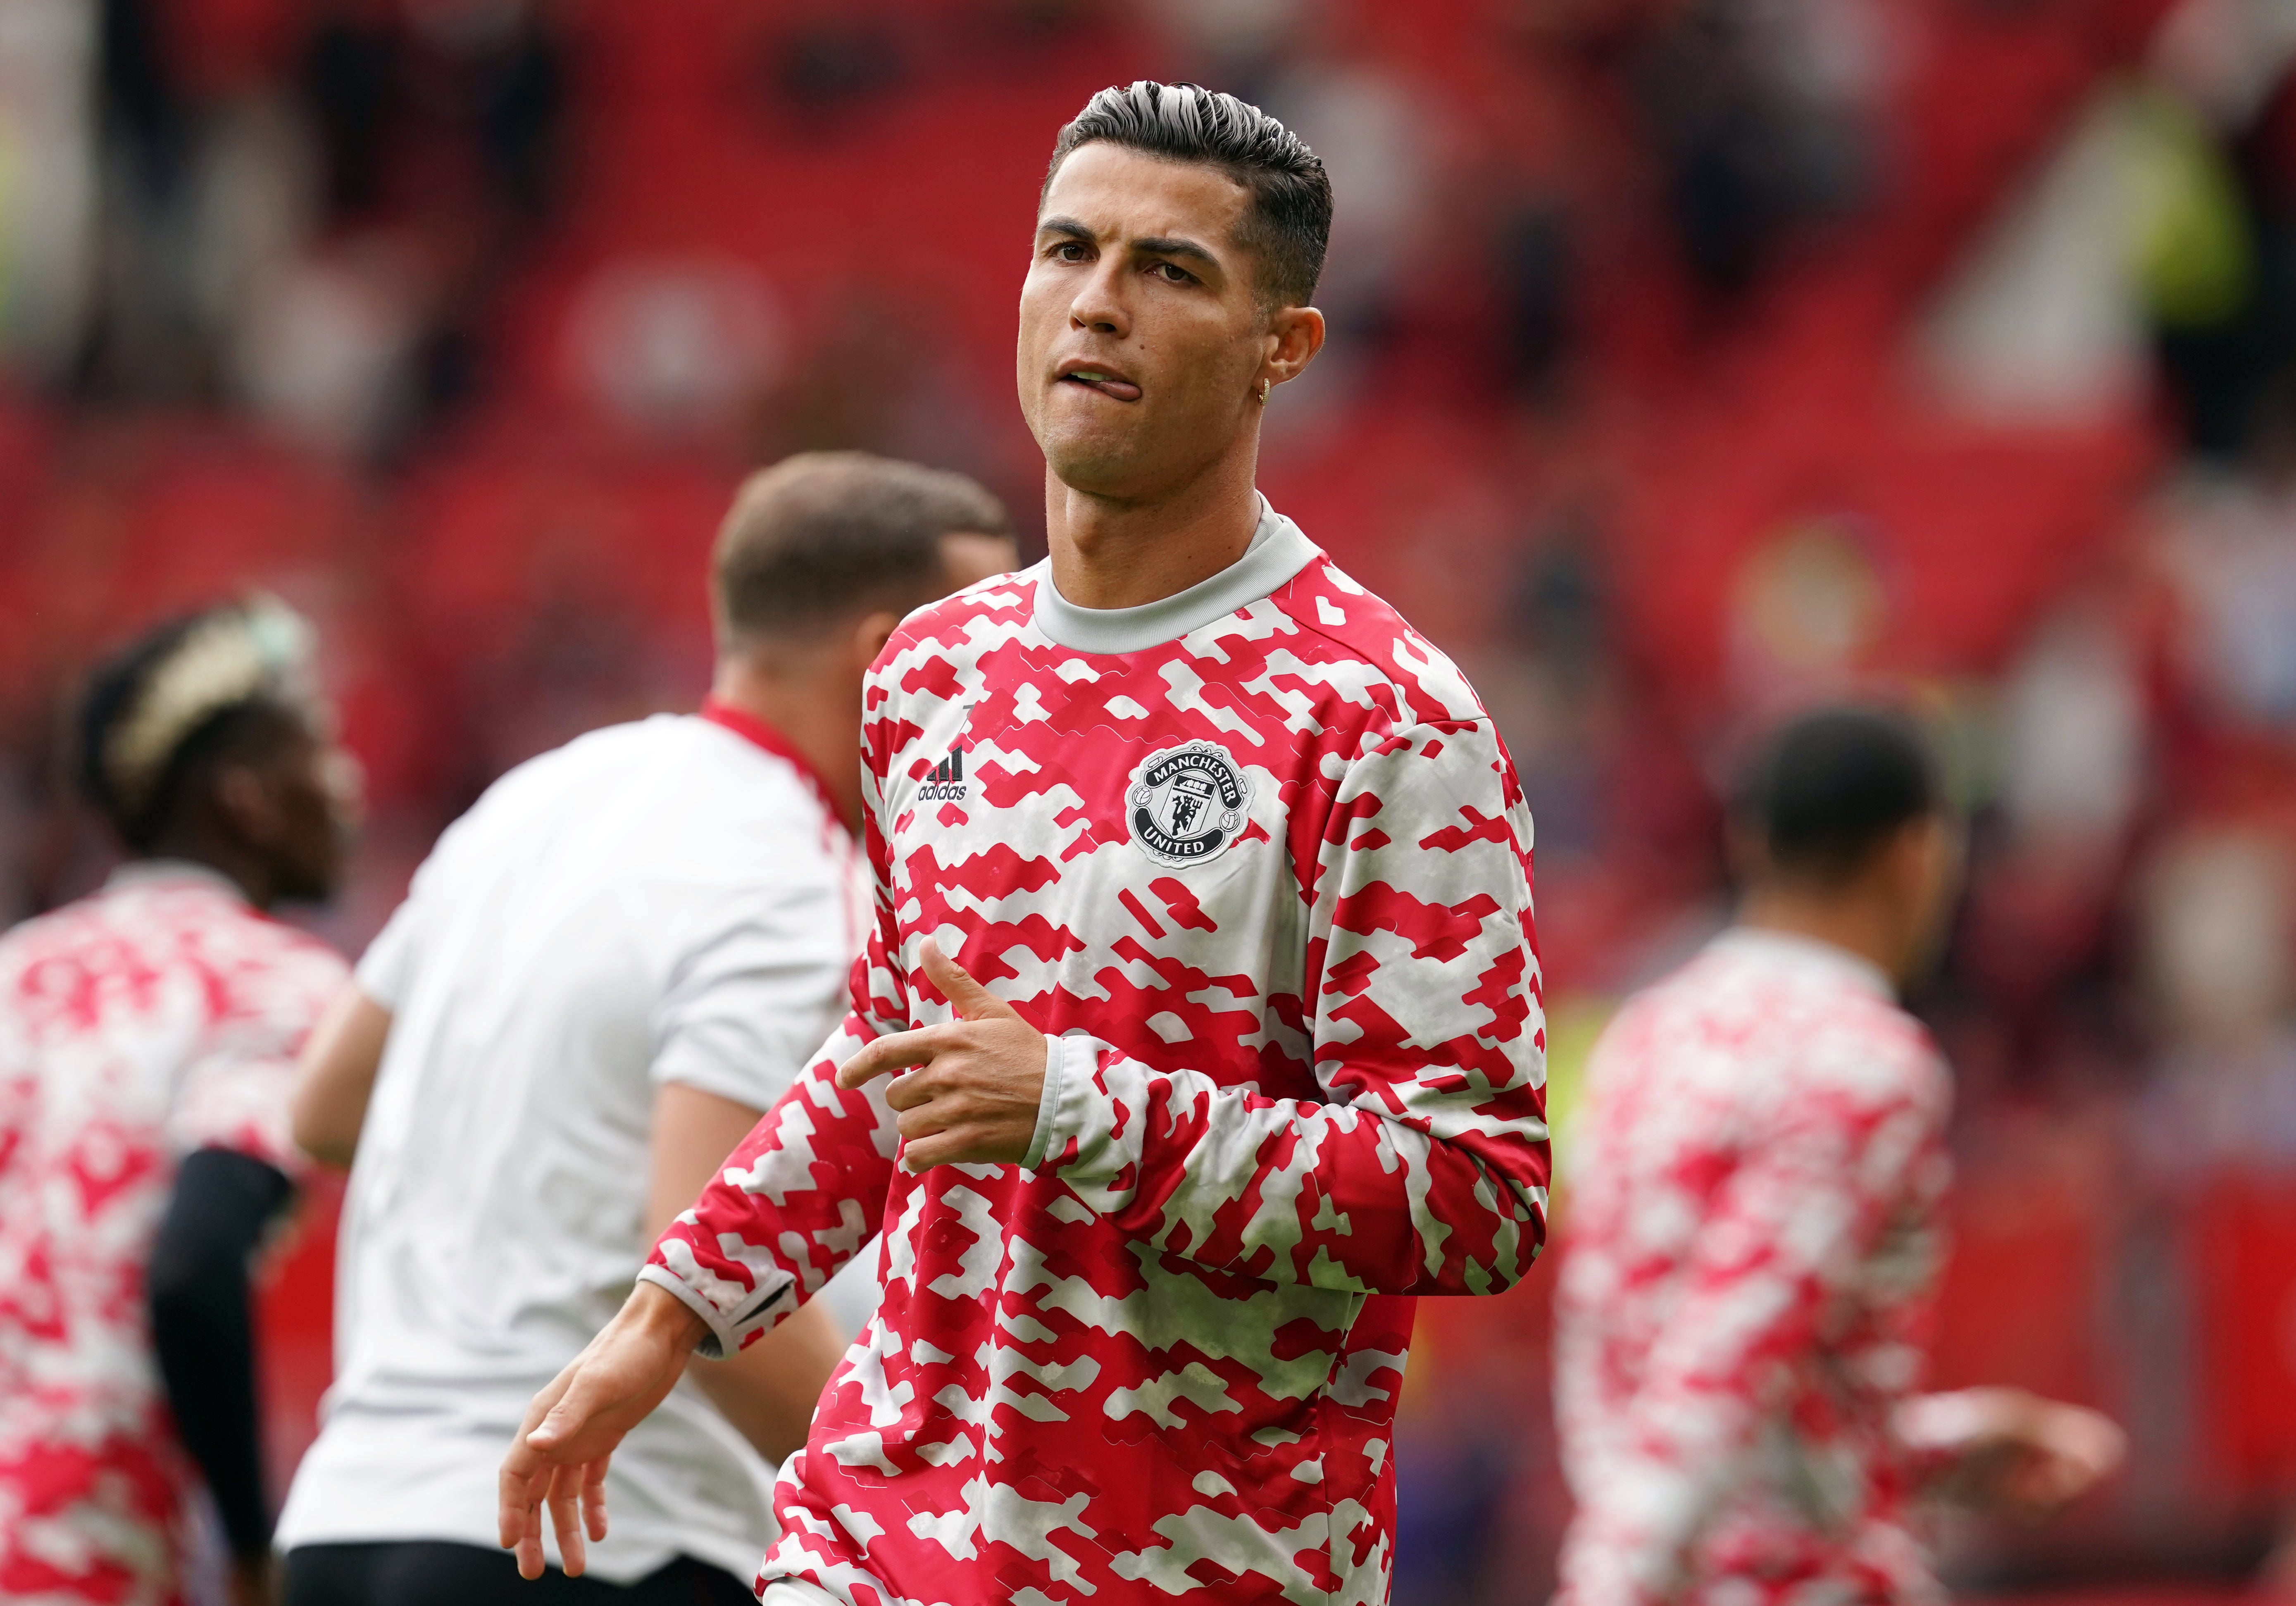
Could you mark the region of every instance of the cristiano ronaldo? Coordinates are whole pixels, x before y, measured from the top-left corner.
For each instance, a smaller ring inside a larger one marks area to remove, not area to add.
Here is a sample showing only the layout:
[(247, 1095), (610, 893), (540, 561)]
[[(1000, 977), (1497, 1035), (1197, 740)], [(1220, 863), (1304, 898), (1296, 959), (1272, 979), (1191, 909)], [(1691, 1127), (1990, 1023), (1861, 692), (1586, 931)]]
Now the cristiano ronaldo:
[(1018, 395), (1046, 460), (1049, 559), (911, 615), (870, 672), (862, 756), (875, 924), (842, 1027), (659, 1245), (625, 1309), (534, 1403), (501, 1472), (501, 1536), (532, 1577), (553, 1534), (570, 1573), (603, 1527), (603, 1467), (616, 1441), (669, 1389), (690, 1353), (731, 1353), (787, 1315), (874, 1237), (883, 1237), (883, 1306), (839, 1366), (775, 1493), (781, 1530), (758, 1581), (768, 1603), (1384, 1601), (1392, 1545), (1392, 1422), (1416, 1294), (1499, 1292), (1525, 1274), (1544, 1236), (1547, 1176), (1539, 975), (1531, 928), (1530, 823), (1511, 761), (1464, 678), (1254, 489), (1259, 423), (1271, 390), (1307, 368), (1325, 333), (1311, 301), (1330, 225), (1331, 193), (1320, 160), (1281, 124), (1226, 94), (1144, 82), (1101, 92), (1057, 139), (1019, 308)]

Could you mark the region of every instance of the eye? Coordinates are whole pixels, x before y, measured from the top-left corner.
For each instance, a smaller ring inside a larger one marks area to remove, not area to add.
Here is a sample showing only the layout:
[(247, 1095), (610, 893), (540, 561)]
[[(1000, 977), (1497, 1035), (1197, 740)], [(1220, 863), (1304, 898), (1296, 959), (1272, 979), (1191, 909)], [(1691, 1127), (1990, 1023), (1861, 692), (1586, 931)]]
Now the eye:
[(1154, 264), (1152, 272), (1173, 283), (1195, 283), (1194, 276), (1171, 262), (1164, 261)]
[(1082, 262), (1087, 258), (1086, 248), (1082, 242), (1068, 240), (1058, 242), (1052, 247), (1050, 253), (1054, 259), (1070, 263)]

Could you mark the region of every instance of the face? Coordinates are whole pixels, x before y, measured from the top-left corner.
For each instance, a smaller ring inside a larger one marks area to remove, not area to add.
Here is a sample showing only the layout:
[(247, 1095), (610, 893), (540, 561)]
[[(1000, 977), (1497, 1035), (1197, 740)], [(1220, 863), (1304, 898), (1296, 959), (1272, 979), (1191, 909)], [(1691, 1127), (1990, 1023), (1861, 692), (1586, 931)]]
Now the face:
[(1249, 204), (1249, 193), (1218, 170), (1100, 143), (1081, 146), (1063, 162), (1045, 194), (1021, 298), (1016, 368), (1021, 407), (1054, 477), (1075, 490), (1119, 501), (1152, 501), (1190, 483), (1215, 462), (1254, 438), (1262, 379), (1279, 384), (1304, 369), (1323, 340), (1322, 317), (1311, 308), (1265, 309), (1259, 301), (1252, 257), (1234, 243)]
[(262, 766), (251, 768), (245, 802), (234, 809), (241, 831), (265, 858), (275, 895), (282, 899), (318, 900), (332, 895), (340, 881), (349, 829), (358, 811), (359, 782), (357, 764), (345, 750), (308, 727), (296, 739), (285, 743)]
[(1940, 957), (1961, 890), (1965, 854), (1963, 832), (1958, 823), (1941, 815), (1931, 815), (1905, 825), (1890, 846), (1890, 870), (1898, 905), (1905, 912), (1905, 938), (1897, 975), (1903, 980), (1915, 980), (1927, 974)]

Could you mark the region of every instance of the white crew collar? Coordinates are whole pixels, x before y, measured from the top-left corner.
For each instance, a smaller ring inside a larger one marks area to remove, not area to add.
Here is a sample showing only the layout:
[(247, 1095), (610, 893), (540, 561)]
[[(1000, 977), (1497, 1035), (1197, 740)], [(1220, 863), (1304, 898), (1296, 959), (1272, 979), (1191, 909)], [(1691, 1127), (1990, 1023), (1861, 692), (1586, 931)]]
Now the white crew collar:
[(128, 860), (113, 868), (103, 884), (105, 891), (170, 884), (193, 883), (222, 891), (239, 903), (248, 902), (244, 890), (228, 876), (209, 865), (182, 858), (155, 857)]
[(1247, 551), (1227, 568), (1173, 595), (1132, 608), (1088, 610), (1062, 597), (1053, 580), (1048, 559), (1034, 567), (1034, 617), (1038, 627), (1054, 643), (1074, 651), (1099, 654), (1125, 654), (1170, 642), (1273, 594), (1317, 555), (1316, 547), (1292, 520), (1275, 512), (1263, 495), (1259, 497), (1260, 517)]
[(1740, 955), (1791, 963), (1829, 975), (1847, 984), (1894, 1002), (1898, 989), (1885, 970), (1867, 958), (1819, 938), (1767, 928), (1734, 925), (1712, 939), (1711, 947)]

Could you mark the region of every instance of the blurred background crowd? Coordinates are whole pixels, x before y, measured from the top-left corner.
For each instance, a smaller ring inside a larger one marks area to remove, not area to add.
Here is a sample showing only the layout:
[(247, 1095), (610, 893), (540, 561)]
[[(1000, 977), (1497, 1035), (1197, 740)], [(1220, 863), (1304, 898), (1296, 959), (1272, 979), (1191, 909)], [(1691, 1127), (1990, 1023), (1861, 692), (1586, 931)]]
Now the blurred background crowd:
[[(1323, 153), (1338, 192), (1324, 358), (1271, 406), (1261, 482), (1276, 505), (1464, 664), (1493, 708), (1531, 794), (1568, 1240), (1568, 1118), (1575, 1063), (1612, 1001), (1694, 946), (1726, 909), (1718, 793), (1752, 732), (1818, 691), (1875, 687), (1910, 700), (1942, 737), (1972, 822), (1972, 884), (1939, 978), (1918, 1002), (1958, 1071), (1956, 1249), (1939, 1323), (1938, 1381), (2016, 1382), (2110, 1410), (2135, 1438), (2130, 1469), (2049, 1530), (1955, 1528), (1946, 1553), (1966, 1589), (2267, 1577), (2296, 1518), (2296, 14), (2292, 0), (0, 0), (0, 918), (34, 914), (91, 886), (108, 850), (69, 796), (60, 745), (77, 674), (144, 624), (258, 585), (311, 614), (369, 805), (351, 890), (316, 924), (355, 952), (439, 830), (507, 766), (593, 725), (698, 701), (709, 665), (701, 557), (742, 471), (800, 447), (857, 446), (975, 473), (1040, 532), (1040, 464), (1012, 401), (1013, 307), (1052, 135), (1095, 87), (1142, 77), (1194, 78), (1266, 105)], [(1406, 1412), (1399, 1602), (1542, 1601), (1566, 1507), (1551, 1453), (1542, 1273), (1504, 1299), (1423, 1303)], [(268, 1357), (283, 1481), (327, 1374), (324, 1190), (270, 1290)]]

